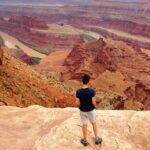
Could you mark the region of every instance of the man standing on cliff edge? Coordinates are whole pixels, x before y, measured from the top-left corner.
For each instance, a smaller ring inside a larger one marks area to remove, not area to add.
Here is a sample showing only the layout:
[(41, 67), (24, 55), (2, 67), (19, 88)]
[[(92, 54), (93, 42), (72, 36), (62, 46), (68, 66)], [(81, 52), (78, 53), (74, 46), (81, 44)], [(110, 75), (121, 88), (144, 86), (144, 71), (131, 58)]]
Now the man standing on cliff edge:
[(80, 141), (84, 146), (87, 146), (89, 144), (87, 140), (87, 127), (88, 121), (90, 121), (93, 127), (93, 129), (95, 136), (95, 144), (101, 144), (102, 140), (102, 138), (98, 137), (98, 131), (96, 123), (96, 114), (95, 110), (96, 106), (96, 101), (94, 97), (96, 94), (95, 90), (94, 89), (89, 87), (90, 76), (86, 74), (82, 77), (82, 81), (83, 85), (82, 88), (78, 89), (76, 92), (76, 102), (77, 108), (78, 106), (80, 110), (80, 114), (82, 123), (82, 127), (83, 137)]

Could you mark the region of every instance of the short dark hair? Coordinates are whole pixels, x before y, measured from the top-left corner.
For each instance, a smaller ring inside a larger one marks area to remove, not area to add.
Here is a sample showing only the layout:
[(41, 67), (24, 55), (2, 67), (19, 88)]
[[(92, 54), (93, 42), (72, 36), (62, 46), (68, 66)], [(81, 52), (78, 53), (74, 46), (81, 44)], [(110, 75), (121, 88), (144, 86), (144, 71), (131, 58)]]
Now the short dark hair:
[(84, 74), (82, 78), (83, 85), (84, 84), (88, 84), (90, 80), (90, 76), (88, 74)]

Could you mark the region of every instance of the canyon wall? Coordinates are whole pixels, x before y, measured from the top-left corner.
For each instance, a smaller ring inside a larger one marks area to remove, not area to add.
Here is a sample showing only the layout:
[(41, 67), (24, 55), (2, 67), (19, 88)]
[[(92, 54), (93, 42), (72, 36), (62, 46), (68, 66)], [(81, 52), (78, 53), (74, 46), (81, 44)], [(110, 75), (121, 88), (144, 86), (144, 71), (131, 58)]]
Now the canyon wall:
[(19, 27), (25, 28), (23, 27), (33, 28), (44, 29), (48, 29), (47, 23), (45, 21), (38, 18), (31, 17), (25, 16), (12, 16), (9, 20), (9, 22), (13, 24), (17, 24), (21, 26)]

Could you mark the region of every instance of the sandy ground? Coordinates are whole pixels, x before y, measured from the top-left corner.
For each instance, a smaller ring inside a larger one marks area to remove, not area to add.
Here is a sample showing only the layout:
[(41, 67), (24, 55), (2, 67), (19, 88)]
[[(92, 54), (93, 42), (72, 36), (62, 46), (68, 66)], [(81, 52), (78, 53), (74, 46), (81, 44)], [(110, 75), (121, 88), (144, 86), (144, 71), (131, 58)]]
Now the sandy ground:
[(73, 35), (87, 34), (94, 37), (94, 38), (98, 39), (100, 36), (98, 33), (84, 30), (78, 29), (69, 25), (59, 26), (61, 25), (55, 24), (49, 24), (48, 27), (49, 25), (49, 29), (47, 30), (36, 29), (32, 29), (33, 32), (38, 32), (36, 31), (46, 33), (56, 34), (60, 34)]
[(15, 48), (15, 45), (12, 43), (8, 41), (5, 41), (5, 45), (9, 48), (12, 49), (10, 48)]
[(65, 59), (70, 52), (70, 50), (64, 50), (62, 51), (56, 51), (52, 53), (48, 56), (41, 60), (40, 64), (38, 65), (37, 69), (42, 70), (48, 70), (61, 71), (63, 63)]
[(95, 38), (96, 39), (98, 39), (103, 36), (95, 32), (89, 31), (79, 29), (75, 29), (81, 34), (87, 34)]
[(98, 78), (91, 82), (93, 86), (102, 91), (112, 91), (120, 94), (124, 96), (125, 96), (124, 93), (124, 92), (126, 89), (128, 87), (134, 84), (131, 83), (133, 82), (124, 81), (124, 76), (118, 71), (114, 72), (106, 71), (105, 72), (101, 74)]
[(62, 34), (75, 35), (79, 35), (79, 34), (72, 26), (68, 25), (61, 26), (57, 24), (49, 24), (48, 27), (49, 25), (49, 29), (47, 30), (36, 29), (32, 29), (33, 33), (35, 31), (37, 31), (45, 33)]
[(21, 49), (28, 55), (32, 57), (32, 56), (35, 57), (44, 58), (46, 55), (40, 53), (30, 48), (19, 41), (15, 38), (11, 36), (10, 35), (3, 32), (0, 32), (0, 36), (5, 40), (5, 45), (9, 48), (15, 48), (15, 45), (19, 46), (20, 48)]

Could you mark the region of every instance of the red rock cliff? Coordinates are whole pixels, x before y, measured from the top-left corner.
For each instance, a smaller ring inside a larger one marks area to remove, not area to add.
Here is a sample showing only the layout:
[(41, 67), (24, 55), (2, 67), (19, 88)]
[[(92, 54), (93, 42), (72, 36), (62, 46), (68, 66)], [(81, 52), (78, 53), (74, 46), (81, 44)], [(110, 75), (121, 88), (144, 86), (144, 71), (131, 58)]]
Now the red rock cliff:
[(116, 66), (114, 62), (112, 60), (109, 53), (110, 51), (110, 50), (106, 45), (106, 43), (102, 40), (104, 39), (100, 39), (88, 43), (86, 44), (79, 45), (75, 45), (73, 49), (66, 59), (64, 63), (64, 67), (65, 65), (68, 69), (68, 71), (66, 74), (70, 76), (71, 79), (79, 79), (81, 75), (81, 74), (86, 73), (90, 74), (92, 78), (94, 78), (98, 75), (106, 70), (108, 70), (112, 71), (116, 70)]
[(48, 27), (45, 21), (41, 20), (38, 19), (34, 17), (22, 16), (14, 16), (10, 18), (9, 21), (11, 23), (19, 24), (19, 25), (23, 27), (36, 28), (43, 29), (47, 29)]

